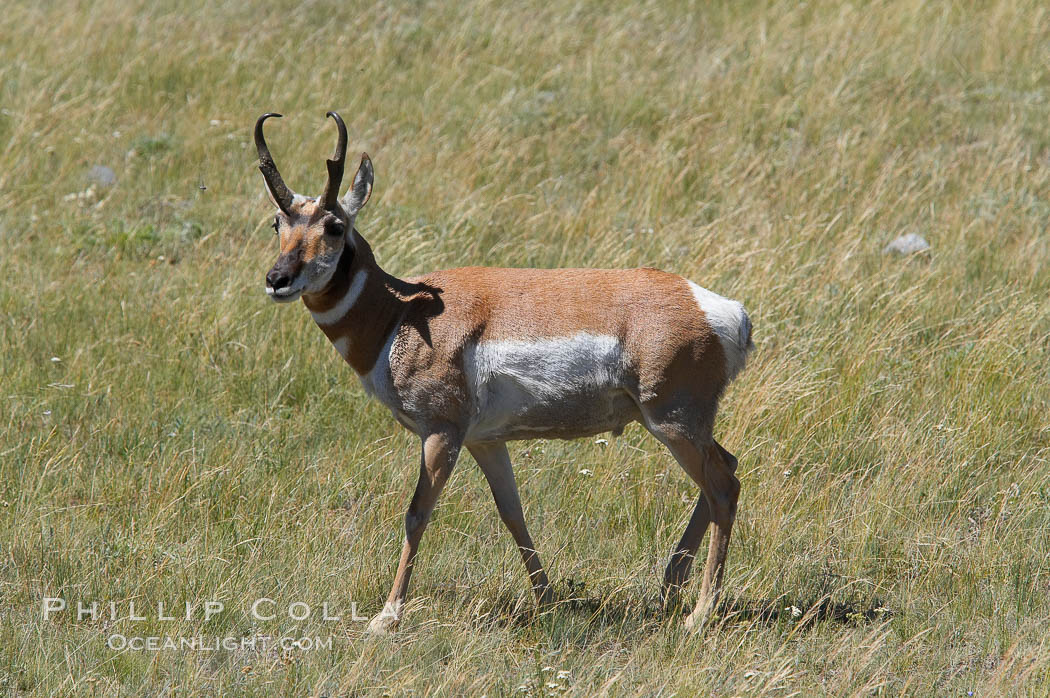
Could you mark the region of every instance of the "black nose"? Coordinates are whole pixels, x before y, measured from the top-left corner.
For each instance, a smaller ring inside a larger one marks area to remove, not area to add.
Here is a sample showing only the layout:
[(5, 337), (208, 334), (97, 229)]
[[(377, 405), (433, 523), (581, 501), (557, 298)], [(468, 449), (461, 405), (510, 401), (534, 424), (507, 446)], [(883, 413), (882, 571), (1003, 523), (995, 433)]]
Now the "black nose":
[(289, 286), (291, 280), (290, 276), (282, 271), (271, 269), (266, 276), (266, 284), (275, 291)]

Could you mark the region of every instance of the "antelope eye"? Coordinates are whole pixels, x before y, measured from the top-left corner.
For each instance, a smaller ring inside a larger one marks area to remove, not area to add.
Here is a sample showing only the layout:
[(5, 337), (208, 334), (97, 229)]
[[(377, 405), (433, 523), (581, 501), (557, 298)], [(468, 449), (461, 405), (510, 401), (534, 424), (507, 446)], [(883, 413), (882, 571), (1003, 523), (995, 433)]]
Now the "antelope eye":
[(330, 221), (325, 223), (324, 229), (326, 234), (334, 236), (342, 236), (345, 230), (344, 224), (340, 221)]

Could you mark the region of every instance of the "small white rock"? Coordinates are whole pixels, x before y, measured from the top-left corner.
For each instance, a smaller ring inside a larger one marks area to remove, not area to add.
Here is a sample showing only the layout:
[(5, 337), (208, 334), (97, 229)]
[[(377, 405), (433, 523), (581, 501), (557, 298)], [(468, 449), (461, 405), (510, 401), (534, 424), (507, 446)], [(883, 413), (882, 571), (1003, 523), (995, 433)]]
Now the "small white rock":
[(922, 236), (915, 233), (908, 233), (897, 238), (890, 243), (884, 248), (883, 253), (888, 254), (895, 253), (901, 255), (909, 255), (930, 250), (930, 245)]
[(117, 179), (115, 172), (109, 167), (102, 165), (95, 165), (89, 170), (88, 175), (89, 180), (102, 186), (106, 187), (111, 186), (116, 183)]

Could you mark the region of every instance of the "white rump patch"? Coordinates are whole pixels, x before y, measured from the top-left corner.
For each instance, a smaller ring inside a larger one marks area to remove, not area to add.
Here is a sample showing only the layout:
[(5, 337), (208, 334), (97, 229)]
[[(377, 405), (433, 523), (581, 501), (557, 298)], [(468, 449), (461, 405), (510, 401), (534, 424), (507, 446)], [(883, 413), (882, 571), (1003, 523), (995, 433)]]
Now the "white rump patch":
[(726, 357), (727, 378), (731, 380), (743, 369), (750, 349), (751, 322), (742, 304), (714, 293), (688, 280), (691, 290), (700, 308), (719, 339)]
[(356, 275), (346, 293), (335, 306), (324, 312), (310, 312), (317, 325), (331, 325), (342, 319), (359, 298), (365, 286), (367, 274), (366, 270), (361, 270)]

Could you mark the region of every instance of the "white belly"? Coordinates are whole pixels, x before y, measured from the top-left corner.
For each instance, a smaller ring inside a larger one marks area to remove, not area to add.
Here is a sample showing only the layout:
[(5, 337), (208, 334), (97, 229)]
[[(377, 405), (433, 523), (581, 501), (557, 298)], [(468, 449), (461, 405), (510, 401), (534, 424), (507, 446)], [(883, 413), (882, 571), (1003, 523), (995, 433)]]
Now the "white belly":
[(507, 340), (484, 342), (468, 349), (465, 358), (468, 388), (474, 401), (472, 419), (467, 434), (467, 441), (503, 440), (531, 438), (573, 438), (608, 431), (618, 432), (640, 415), (633, 396), (638, 384), (629, 373), (622, 346), (616, 337), (580, 333), (569, 337), (537, 340)]

